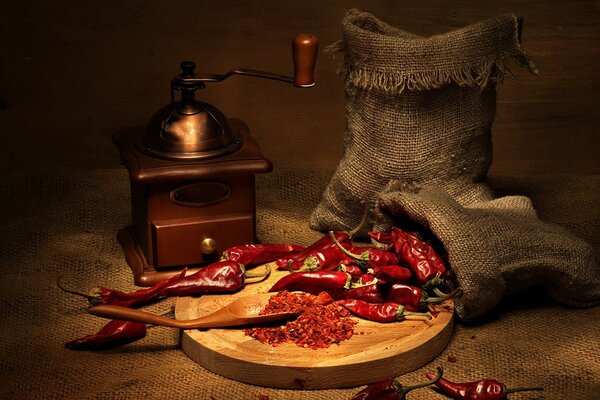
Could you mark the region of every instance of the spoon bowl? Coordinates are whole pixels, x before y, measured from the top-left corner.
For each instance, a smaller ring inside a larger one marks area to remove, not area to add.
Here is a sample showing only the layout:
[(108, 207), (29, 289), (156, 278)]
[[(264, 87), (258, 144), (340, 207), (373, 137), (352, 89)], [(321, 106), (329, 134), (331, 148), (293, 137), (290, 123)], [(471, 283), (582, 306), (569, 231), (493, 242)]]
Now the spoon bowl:
[(288, 319), (297, 316), (300, 312), (284, 312), (260, 315), (259, 313), (264, 309), (273, 293), (262, 293), (239, 298), (213, 313), (200, 318), (188, 320), (178, 320), (136, 309), (111, 305), (101, 305), (89, 308), (88, 312), (93, 315), (105, 318), (132, 321), (161, 326), (172, 327), (183, 329), (205, 329), (225, 327), (246, 326), (256, 325)]

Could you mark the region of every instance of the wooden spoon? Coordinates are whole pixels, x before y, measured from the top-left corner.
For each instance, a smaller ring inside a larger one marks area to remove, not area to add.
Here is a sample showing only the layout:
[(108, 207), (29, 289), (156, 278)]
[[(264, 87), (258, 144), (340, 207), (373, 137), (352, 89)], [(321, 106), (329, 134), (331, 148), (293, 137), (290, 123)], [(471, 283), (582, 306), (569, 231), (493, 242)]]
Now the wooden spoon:
[(259, 311), (263, 310), (273, 293), (263, 293), (243, 297), (235, 300), (228, 305), (220, 309), (213, 313), (200, 318), (188, 320), (178, 320), (140, 310), (120, 306), (108, 305), (101, 305), (89, 308), (88, 312), (93, 315), (105, 318), (132, 321), (155, 325), (179, 328), (184, 329), (212, 328), (254, 325), (281, 320), (288, 319), (299, 314), (299, 312), (290, 312), (259, 315)]

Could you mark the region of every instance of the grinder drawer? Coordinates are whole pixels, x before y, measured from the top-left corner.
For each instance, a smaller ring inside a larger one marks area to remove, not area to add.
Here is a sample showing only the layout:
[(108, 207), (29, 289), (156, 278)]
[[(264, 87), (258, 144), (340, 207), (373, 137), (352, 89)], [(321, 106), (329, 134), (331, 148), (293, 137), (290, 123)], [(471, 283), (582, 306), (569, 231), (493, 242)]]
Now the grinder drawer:
[[(254, 242), (254, 217), (252, 213), (234, 213), (207, 218), (197, 218), (175, 219), (152, 222), (151, 227), (153, 239), (153, 263), (155, 268), (166, 268), (176, 266), (183, 266), (217, 261), (224, 250), (232, 246)], [(208, 254), (204, 254), (201, 249), (201, 243), (206, 240), (214, 247), (214, 251)]]

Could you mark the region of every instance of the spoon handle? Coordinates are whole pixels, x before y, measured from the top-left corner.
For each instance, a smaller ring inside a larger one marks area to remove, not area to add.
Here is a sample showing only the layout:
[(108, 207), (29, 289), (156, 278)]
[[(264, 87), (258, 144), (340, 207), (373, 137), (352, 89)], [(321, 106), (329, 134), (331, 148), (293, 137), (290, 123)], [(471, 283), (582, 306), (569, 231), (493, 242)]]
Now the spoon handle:
[(115, 319), (131, 321), (161, 326), (180, 328), (182, 327), (181, 322), (174, 319), (140, 310), (120, 306), (108, 305), (101, 305), (92, 307), (87, 311), (91, 314), (100, 317), (111, 319)]

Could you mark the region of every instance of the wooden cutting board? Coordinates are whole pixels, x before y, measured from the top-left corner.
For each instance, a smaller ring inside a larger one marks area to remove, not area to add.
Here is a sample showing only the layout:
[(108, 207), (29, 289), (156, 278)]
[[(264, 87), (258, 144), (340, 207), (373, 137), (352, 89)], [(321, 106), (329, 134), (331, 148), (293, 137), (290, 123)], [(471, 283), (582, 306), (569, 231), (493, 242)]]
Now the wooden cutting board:
[[(402, 321), (385, 324), (359, 319), (351, 339), (324, 349), (308, 349), (289, 343), (274, 347), (246, 336), (243, 328), (236, 328), (201, 330), (186, 330), (182, 332), (182, 349), (186, 355), (210, 371), (238, 381), (266, 387), (296, 389), (321, 389), (357, 386), (400, 375), (423, 366), (441, 353), (451, 339), (453, 322), (453, 301), (448, 301), (437, 307), (440, 311), (429, 325), (420, 321)], [(195, 319), (210, 313), (226, 305), (237, 297), (266, 292), (280, 278), (289, 272), (273, 270), (269, 278), (259, 283), (246, 285), (244, 289), (234, 294), (218, 295), (206, 295), (199, 297), (184, 297), (177, 300), (175, 314), (177, 319)]]

